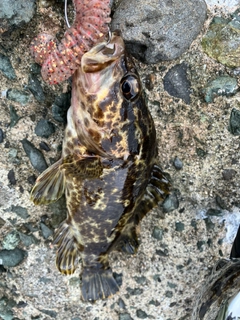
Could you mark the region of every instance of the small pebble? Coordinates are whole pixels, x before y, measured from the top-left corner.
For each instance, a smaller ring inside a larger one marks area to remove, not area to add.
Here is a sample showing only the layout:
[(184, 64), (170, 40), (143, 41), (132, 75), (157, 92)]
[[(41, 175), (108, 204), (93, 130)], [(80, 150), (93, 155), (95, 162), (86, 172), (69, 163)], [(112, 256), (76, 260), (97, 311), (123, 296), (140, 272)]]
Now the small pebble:
[(32, 143), (25, 138), (21, 141), (25, 152), (29, 158), (31, 163), (33, 167), (41, 173), (42, 172), (48, 167), (45, 159), (41, 151), (36, 148)]
[(126, 290), (131, 296), (140, 295), (143, 293), (143, 289), (139, 288), (135, 288), (133, 289), (129, 287), (127, 287)]
[(143, 284), (142, 285), (146, 284), (147, 280), (145, 276), (137, 277), (138, 276), (134, 277), (135, 281), (139, 284)]
[(19, 232), (19, 236), (20, 240), (23, 244), (24, 246), (28, 247), (32, 245), (33, 244), (38, 244), (40, 241), (33, 235), (29, 235)]
[(21, 206), (17, 206), (19, 205), (15, 206), (13, 204), (10, 209), (10, 211), (8, 208), (8, 212), (9, 211), (16, 213), (17, 215), (23, 219), (28, 219), (29, 217), (29, 215), (27, 209)]
[(162, 240), (163, 236), (163, 231), (162, 229), (158, 227), (154, 227), (152, 235), (152, 237), (158, 240)]
[(176, 156), (173, 162), (174, 167), (178, 170), (181, 170), (183, 166), (183, 164), (181, 160), (177, 157)]
[(45, 119), (41, 119), (37, 124), (35, 128), (35, 134), (41, 137), (47, 138), (55, 132), (55, 128), (54, 124), (49, 121)]
[(6, 267), (14, 267), (20, 264), (24, 259), (27, 254), (26, 251), (23, 250), (18, 248), (16, 248), (12, 250), (8, 250), (4, 249), (5, 250), (0, 250), (0, 264), (1, 264)]
[(46, 142), (42, 141), (41, 141), (39, 145), (40, 148), (45, 151), (48, 152), (51, 150), (47, 144)]
[(40, 223), (40, 227), (42, 232), (43, 237), (46, 239), (48, 239), (51, 235), (52, 237), (53, 231), (49, 228), (43, 223)]
[(197, 243), (197, 247), (200, 252), (203, 252), (203, 248), (204, 250), (203, 245), (207, 242), (203, 241), (198, 241)]
[(172, 192), (171, 194), (167, 196), (162, 205), (163, 207), (163, 212), (166, 213), (170, 212), (178, 208), (179, 206), (179, 201), (177, 196), (175, 192)]
[(172, 96), (179, 98), (180, 98), (185, 101), (186, 104), (189, 104), (191, 100), (190, 99), (190, 88), (191, 84), (187, 77), (187, 65), (186, 63), (182, 63), (177, 65), (176, 65), (168, 71), (163, 80), (164, 85), (164, 89)]
[(57, 316), (57, 312), (53, 311), (54, 310), (39, 309), (39, 311), (47, 315), (52, 318), (56, 318)]
[(11, 80), (12, 80), (16, 79), (16, 75), (9, 58), (6, 56), (0, 53), (0, 70), (3, 74), (6, 77)]
[(126, 313), (123, 313), (119, 314), (119, 320), (133, 320), (133, 318), (129, 315), (131, 314)]
[(136, 316), (141, 319), (145, 319), (149, 317), (148, 316), (147, 313), (140, 309), (139, 308), (136, 312)]
[(209, 217), (205, 218), (204, 219), (204, 220), (207, 230), (214, 230), (215, 225)]
[(224, 169), (222, 173), (223, 179), (228, 181), (233, 179), (236, 175), (237, 172), (233, 169)]
[(7, 234), (4, 238), (2, 242), (2, 245), (3, 249), (10, 250), (11, 250), (15, 249), (18, 245), (20, 241), (20, 238), (18, 232), (14, 230), (14, 231), (11, 232)]
[(220, 216), (222, 214), (222, 210), (211, 208), (207, 210), (206, 215), (209, 216)]
[(184, 223), (180, 222), (176, 222), (175, 225), (175, 230), (179, 232), (182, 232), (183, 231), (185, 227)]
[(11, 169), (8, 173), (8, 179), (10, 183), (10, 184), (15, 185), (16, 185), (16, 183), (15, 174), (13, 169)]
[(126, 309), (126, 307), (125, 303), (122, 298), (119, 298), (118, 301), (118, 305), (120, 309)]
[(204, 97), (206, 102), (209, 103), (213, 102), (215, 97), (218, 96), (231, 96), (237, 93), (238, 87), (237, 79), (229, 76), (221, 76), (209, 82), (208, 83), (203, 91), (205, 96)]
[(57, 97), (56, 98), (52, 106), (52, 112), (53, 118), (57, 121), (62, 123), (66, 123), (67, 121), (67, 111), (71, 104), (71, 94), (69, 93), (64, 93)]
[(216, 195), (216, 204), (222, 209), (227, 209), (227, 207), (223, 199), (218, 195)]
[(228, 129), (230, 132), (231, 133), (236, 136), (240, 135), (240, 110), (233, 108), (231, 112), (229, 123), (229, 125)]
[(8, 297), (3, 296), (0, 300), (0, 318), (4, 320), (15, 320), (13, 313), (13, 309), (16, 305), (16, 302), (14, 300), (10, 299), (6, 298)]
[(32, 74), (32, 72), (29, 76), (28, 82), (28, 86), (27, 87), (32, 93), (37, 101), (40, 102), (40, 103), (45, 101), (45, 95), (42, 88), (41, 83), (38, 78), (36, 74)]
[(0, 127), (0, 143), (3, 143), (4, 138), (4, 134), (2, 129)]
[(9, 89), (7, 92), (7, 98), (10, 100), (20, 103), (21, 105), (25, 105), (30, 102), (30, 97), (28, 93), (15, 89)]
[(10, 105), (10, 126), (11, 128), (15, 126), (19, 120), (20, 118), (17, 113), (15, 108), (13, 107), (15, 106)]

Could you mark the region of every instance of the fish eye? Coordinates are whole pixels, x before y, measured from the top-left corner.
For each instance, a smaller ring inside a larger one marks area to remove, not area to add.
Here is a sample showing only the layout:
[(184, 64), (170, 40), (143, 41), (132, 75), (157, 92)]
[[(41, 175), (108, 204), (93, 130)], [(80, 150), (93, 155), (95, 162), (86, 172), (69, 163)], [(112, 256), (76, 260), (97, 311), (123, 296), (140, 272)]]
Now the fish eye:
[(135, 76), (131, 75), (126, 75), (128, 76), (123, 77), (121, 81), (121, 90), (124, 97), (128, 100), (132, 100), (139, 94), (140, 90), (140, 86), (139, 81)]

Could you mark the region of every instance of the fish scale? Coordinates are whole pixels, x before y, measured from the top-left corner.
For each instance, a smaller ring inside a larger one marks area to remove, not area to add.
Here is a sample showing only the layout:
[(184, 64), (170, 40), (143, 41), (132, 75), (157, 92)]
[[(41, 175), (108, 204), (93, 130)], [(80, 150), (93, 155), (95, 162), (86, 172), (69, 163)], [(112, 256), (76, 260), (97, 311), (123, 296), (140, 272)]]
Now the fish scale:
[(139, 230), (138, 225), (141, 219), (169, 193), (170, 185), (157, 163), (157, 145), (155, 127), (146, 103), (139, 76), (131, 58), (127, 55), (122, 37), (119, 31), (114, 31), (108, 41), (102, 40), (88, 52), (83, 55), (81, 65), (74, 75), (71, 106), (68, 112), (68, 122), (65, 132), (62, 151), (62, 158), (39, 176), (31, 194), (31, 198), (35, 204), (49, 203), (56, 200), (65, 192), (67, 207), (67, 218), (58, 229), (54, 241), (57, 247), (56, 266), (64, 274), (72, 274), (76, 268), (80, 257), (82, 262), (81, 287), (82, 299), (86, 301), (93, 301), (106, 298), (119, 290), (108, 261), (109, 253), (115, 250), (133, 254), (137, 251), (139, 244)]

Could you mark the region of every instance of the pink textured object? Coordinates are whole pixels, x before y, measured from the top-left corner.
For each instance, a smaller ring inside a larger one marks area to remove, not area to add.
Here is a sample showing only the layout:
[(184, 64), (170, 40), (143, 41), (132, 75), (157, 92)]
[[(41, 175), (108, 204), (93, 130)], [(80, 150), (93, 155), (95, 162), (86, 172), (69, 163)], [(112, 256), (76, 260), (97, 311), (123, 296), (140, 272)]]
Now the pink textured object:
[(75, 20), (73, 24), (65, 33), (64, 37), (58, 46), (52, 36), (47, 34), (40, 34), (31, 42), (31, 52), (37, 63), (42, 64), (42, 70), (41, 70), (43, 79), (50, 84), (57, 84), (69, 78), (79, 66), (81, 62), (82, 55), (86, 52), (104, 35), (108, 33), (108, 25), (110, 21), (110, 0), (75, 0), (74, 2), (76, 13)]

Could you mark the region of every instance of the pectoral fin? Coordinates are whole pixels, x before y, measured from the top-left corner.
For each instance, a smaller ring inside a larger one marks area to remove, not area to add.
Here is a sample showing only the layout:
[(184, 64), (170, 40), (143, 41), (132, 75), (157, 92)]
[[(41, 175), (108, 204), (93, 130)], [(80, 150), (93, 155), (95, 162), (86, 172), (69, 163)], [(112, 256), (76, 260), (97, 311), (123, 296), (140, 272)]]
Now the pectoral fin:
[(65, 180), (62, 168), (61, 169), (62, 163), (62, 159), (61, 159), (55, 163), (47, 169), (38, 177), (34, 186), (31, 192), (31, 196), (30, 198), (34, 203), (35, 205), (48, 204), (52, 202), (57, 201), (62, 195), (64, 191), (65, 185)]

